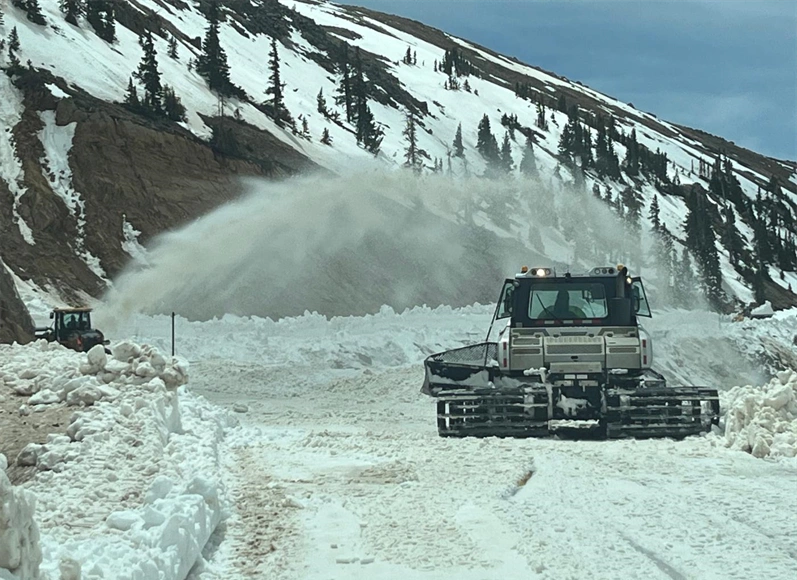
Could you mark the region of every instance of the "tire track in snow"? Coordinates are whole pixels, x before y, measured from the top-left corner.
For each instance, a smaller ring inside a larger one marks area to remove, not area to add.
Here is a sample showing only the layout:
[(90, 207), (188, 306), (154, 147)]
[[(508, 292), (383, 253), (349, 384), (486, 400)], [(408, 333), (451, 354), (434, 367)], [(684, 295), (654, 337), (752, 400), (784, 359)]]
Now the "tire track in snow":
[(286, 495), (284, 487), (274, 481), (264, 466), (257, 447), (247, 447), (235, 450), (232, 461), (236, 486), (232, 491), (233, 502), (236, 516), (226, 527), (231, 545), (231, 563), (244, 578), (259, 577), (281, 578), (292, 567), (294, 546), (301, 540), (294, 519), (299, 506)]
[(674, 580), (687, 580), (686, 577), (679, 572), (669, 564), (663, 560), (654, 553), (644, 548), (626, 536), (625, 535), (621, 535), (634, 549), (647, 557), (664, 573)]

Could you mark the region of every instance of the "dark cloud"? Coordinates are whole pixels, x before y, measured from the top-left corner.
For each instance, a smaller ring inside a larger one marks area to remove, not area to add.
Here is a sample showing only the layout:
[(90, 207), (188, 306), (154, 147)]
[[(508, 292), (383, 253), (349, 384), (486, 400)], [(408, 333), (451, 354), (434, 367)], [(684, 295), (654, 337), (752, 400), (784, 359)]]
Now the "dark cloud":
[(593, 87), (598, 90), (668, 120), (700, 128), (776, 158), (797, 159), (797, 3), (784, 1), (686, 0), (663, 2), (615, 0), (592, 1), (384, 0), (355, 0), (347, 2), (412, 18)]

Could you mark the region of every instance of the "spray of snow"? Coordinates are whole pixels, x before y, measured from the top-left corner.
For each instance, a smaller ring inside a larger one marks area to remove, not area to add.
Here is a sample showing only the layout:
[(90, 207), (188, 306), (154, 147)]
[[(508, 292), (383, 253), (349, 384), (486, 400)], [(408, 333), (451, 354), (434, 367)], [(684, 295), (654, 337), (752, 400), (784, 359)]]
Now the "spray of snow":
[(140, 265), (148, 265), (147, 253), (146, 249), (142, 246), (138, 240), (141, 232), (135, 229), (132, 224), (128, 222), (126, 216), (123, 215), (123, 224), (122, 228), (123, 240), (121, 243), (122, 249), (130, 255), (134, 262)]
[(227, 313), (277, 318), (315, 311), (328, 316), (359, 315), (378, 311), (383, 304), (398, 310), (424, 304), (457, 306), (495, 301), (502, 279), (519, 271), (520, 265), (551, 265), (577, 271), (621, 261), (632, 266), (637, 247), (630, 247), (624, 224), (599, 201), (585, 192), (574, 192), (562, 185), (526, 180), (453, 179), (440, 176), (415, 177), (409, 172), (376, 172), (337, 178), (310, 176), (280, 182), (248, 181), (249, 195), (208, 214), (179, 231), (162, 236), (147, 248), (148, 269), (135, 264), (117, 280), (100, 315), (108, 325), (112, 317), (123, 317), (134, 311), (153, 313), (174, 311), (192, 319), (207, 319)]

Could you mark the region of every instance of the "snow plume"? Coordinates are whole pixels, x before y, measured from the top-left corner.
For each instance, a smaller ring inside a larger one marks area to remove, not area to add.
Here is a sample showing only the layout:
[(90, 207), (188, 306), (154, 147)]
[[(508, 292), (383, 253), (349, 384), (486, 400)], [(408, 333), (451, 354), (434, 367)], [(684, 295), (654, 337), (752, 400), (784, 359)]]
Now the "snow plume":
[(417, 176), (401, 171), (362, 173), (345, 177), (309, 176), (280, 182), (248, 181), (248, 195), (201, 218), (182, 229), (160, 237), (148, 250), (149, 268), (131, 268), (116, 281), (99, 316), (106, 326), (134, 311), (149, 313), (177, 312), (191, 319), (207, 319), (227, 313), (277, 318), (315, 311), (328, 316), (374, 313), (384, 304), (399, 309), (420, 305), (460, 305), (495, 301), (504, 277), (514, 275), (522, 265), (549, 265), (581, 271), (597, 264), (641, 262), (643, 255), (637, 242), (632, 243), (623, 223), (602, 203), (586, 192), (574, 193), (562, 185), (523, 180), (452, 179), (441, 176)]

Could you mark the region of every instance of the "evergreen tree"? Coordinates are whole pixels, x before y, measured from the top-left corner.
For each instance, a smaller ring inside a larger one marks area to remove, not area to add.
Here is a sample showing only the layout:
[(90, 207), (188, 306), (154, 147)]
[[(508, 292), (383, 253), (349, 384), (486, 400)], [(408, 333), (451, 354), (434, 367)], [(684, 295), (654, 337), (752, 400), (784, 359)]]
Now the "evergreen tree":
[(341, 80), (336, 90), (335, 101), (336, 105), (344, 105), (347, 122), (352, 122), (354, 116), (351, 86), (351, 65), (349, 59), (348, 44), (343, 41), (339, 59), (338, 68), (341, 75)]
[(639, 174), (639, 150), (640, 148), (636, 138), (636, 132), (634, 128), (626, 145), (626, 156), (624, 160), (625, 170), (628, 176), (634, 177)]
[(456, 157), (463, 157), (464, 153), (464, 148), (462, 140), (462, 132), (461, 123), (459, 123), (458, 126), (453, 143), (454, 155)]
[(373, 115), (365, 100), (358, 105), (356, 134), (358, 143), (362, 143), (366, 150), (376, 155), (379, 151), (384, 136), (384, 132), (380, 127), (376, 125)]
[(13, 52), (17, 52), (20, 48), (20, 43), (18, 34), (16, 26), (13, 27), (9, 36), (9, 45), (8, 47), (10, 55)]
[(307, 117), (302, 116), (302, 136), (303, 136), (308, 139), (312, 139), (311, 138), (308, 122)]
[(20, 43), (18, 35), (16, 26), (13, 27), (9, 37), (8, 56), (11, 67), (16, 67), (20, 66), (20, 62), (18, 57), (16, 53), (20, 48)]
[(175, 36), (170, 36), (168, 44), (167, 56), (175, 60), (179, 60), (179, 56), (177, 50), (177, 42)]
[(211, 0), (208, 9), (207, 17), (208, 25), (202, 47), (202, 53), (198, 56), (196, 64), (196, 72), (206, 80), (210, 89), (222, 96), (230, 96), (233, 88), (229, 78), (229, 66), (227, 60), (226, 53), (220, 44), (219, 35), (219, 22), (220, 14), (217, 0)]
[(736, 224), (735, 213), (731, 204), (727, 203), (724, 210), (723, 237), (724, 244), (729, 254), (729, 260), (732, 265), (738, 266), (744, 246), (744, 241), (741, 237)]
[(46, 21), (42, 13), (38, 0), (13, 0), (13, 5), (25, 11), (27, 19), (35, 24), (42, 25), (46, 24)]
[(537, 116), (535, 122), (536, 126), (543, 131), (548, 131), (548, 123), (546, 115), (546, 110), (544, 104), (541, 103), (537, 103)]
[(155, 116), (160, 116), (163, 112), (163, 88), (161, 84), (160, 75), (158, 68), (157, 55), (151, 34), (148, 30), (143, 37), (141, 43), (144, 54), (137, 70), (133, 76), (140, 80), (143, 85), (143, 94), (140, 102), (143, 110)]
[(648, 216), (651, 222), (654, 232), (658, 232), (661, 230), (662, 226), (660, 219), (660, 211), (658, 199), (658, 195), (654, 195), (654, 198), (651, 204), (650, 210)]
[(578, 148), (577, 144), (581, 137), (580, 124), (571, 116), (562, 131), (558, 145), (558, 152), (564, 161), (565, 165), (571, 168), (574, 167), (574, 155)]
[(496, 161), (498, 158), (498, 147), (495, 138), (491, 132), (490, 121), (488, 116), (484, 113), (482, 120), (479, 122), (477, 136), (477, 143), (476, 147), (480, 154), (488, 161)]
[(350, 79), (350, 96), (353, 100), (353, 109), (352, 113), (355, 118), (357, 142), (362, 144), (367, 150), (376, 155), (379, 151), (384, 135), (384, 131), (376, 123), (368, 104), (368, 94), (363, 72), (359, 47), (356, 47), (354, 58), (354, 69)]
[(511, 147), (509, 132), (507, 130), (504, 137), (500, 153), (500, 164), (503, 171), (509, 174), (514, 168)]
[(123, 101), (127, 108), (134, 112), (139, 112), (141, 108), (141, 104), (139, 99), (138, 92), (133, 82), (132, 76), (130, 77), (125, 97)]
[(168, 119), (177, 122), (186, 120), (186, 109), (182, 104), (180, 98), (175, 93), (173, 89), (166, 84), (163, 88), (163, 114)]
[(325, 117), (329, 118), (329, 109), (328, 111), (326, 100), (323, 94), (323, 87), (319, 92), (317, 96), (317, 111)]
[[(682, 249), (681, 259), (676, 262), (674, 281), (674, 291), (675, 297), (680, 306), (685, 307), (691, 307), (694, 303), (697, 287), (690, 255), (686, 247)], [(677, 252), (674, 253), (677, 260)]]
[(635, 187), (626, 187), (622, 192), (620, 197), (624, 208), (624, 214), (629, 222), (636, 231), (641, 230), (641, 212), (644, 202), (640, 192)]
[(663, 287), (671, 287), (674, 274), (673, 254), (674, 248), (674, 238), (665, 225), (661, 225), (660, 229), (654, 232), (654, 252), (653, 257), (656, 271)]
[(328, 128), (324, 128), (322, 134), (320, 141), (322, 144), (331, 146), (332, 142), (332, 138), (330, 135)]
[(112, 43), (116, 40), (115, 31), (115, 19), (114, 4), (113, 0), (85, 0), (85, 13), (86, 19), (92, 27), (98, 36), (107, 42)]
[(0, 6), (0, 26), (4, 25), (4, 14), (2, 8), (2, 6)]
[(272, 37), (271, 42), (271, 48), (269, 56), (269, 68), (270, 70), (269, 83), (266, 93), (272, 96), (271, 105), (273, 110), (274, 118), (278, 125), (282, 126), (284, 106), (283, 93), (284, 84), (281, 81), (279, 55), (277, 49), (276, 38)]
[(526, 137), (526, 141), (522, 159), (519, 167), (521, 174), (530, 177), (535, 177), (538, 173), (535, 156), (533, 148), (533, 137), (531, 132)]
[(405, 54), (402, 59), (402, 63), (409, 65), (413, 64), (413, 59), (411, 50), (409, 46), (408, 46)]
[(413, 170), (416, 174), (421, 172), (422, 168), (422, 164), (417, 141), (416, 125), (413, 113), (410, 110), (405, 117), (405, 127), (402, 134), (404, 135), (406, 143), (404, 158), (405, 159), (404, 166)]
[(723, 295), (721, 287), (722, 279), (718, 254), (707, 201), (705, 196), (693, 190), (687, 194), (685, 199), (688, 211), (684, 229), (686, 233), (687, 248), (694, 252), (700, 269), (703, 286), (706, 294), (713, 307), (720, 307)]
[(60, 0), (59, 5), (61, 11), (64, 15), (65, 20), (69, 23), (76, 26), (78, 25), (78, 18), (84, 13), (84, 6), (82, 0)]

